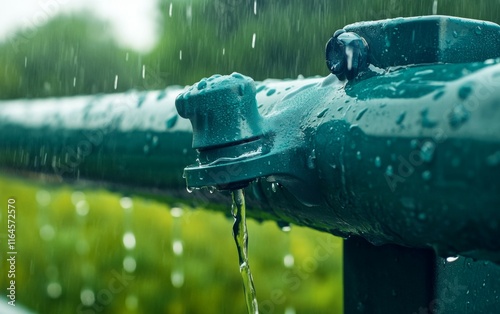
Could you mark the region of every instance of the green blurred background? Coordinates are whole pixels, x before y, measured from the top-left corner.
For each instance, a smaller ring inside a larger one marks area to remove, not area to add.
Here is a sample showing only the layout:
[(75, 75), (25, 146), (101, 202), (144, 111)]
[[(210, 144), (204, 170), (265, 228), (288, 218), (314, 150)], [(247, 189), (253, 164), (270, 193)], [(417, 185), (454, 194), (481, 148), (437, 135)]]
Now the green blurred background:
[[(226, 74), (237, 70), (257, 80), (328, 74), (324, 62), (324, 45), (334, 31), (351, 22), (438, 13), (500, 22), (500, 0), (457, 1), (335, 0), (184, 0), (162, 1), (157, 3), (159, 39), (154, 48), (147, 52), (140, 52), (118, 45), (107, 22), (87, 12), (58, 14), (33, 31), (17, 31), (0, 45), (0, 99), (54, 97), (75, 95), (158, 89), (171, 85), (186, 85), (216, 73)], [(38, 313), (245, 313), (245, 307), (235, 248), (231, 234), (232, 219), (220, 213), (215, 213), (174, 201), (161, 203), (139, 198), (130, 199), (118, 194), (83, 186), (51, 185), (2, 176), (0, 180), (1, 209), (6, 207), (8, 196), (17, 198), (17, 301)], [(262, 313), (342, 313), (341, 258), (341, 240), (323, 233), (296, 227), (286, 234), (272, 222), (259, 223), (250, 220), (250, 260)], [(6, 292), (5, 242), (2, 237), (1, 289)], [(0, 215), (2, 230), (6, 230), (6, 213), (3, 209)], [(324, 250), (322, 257), (318, 259), (317, 250)]]

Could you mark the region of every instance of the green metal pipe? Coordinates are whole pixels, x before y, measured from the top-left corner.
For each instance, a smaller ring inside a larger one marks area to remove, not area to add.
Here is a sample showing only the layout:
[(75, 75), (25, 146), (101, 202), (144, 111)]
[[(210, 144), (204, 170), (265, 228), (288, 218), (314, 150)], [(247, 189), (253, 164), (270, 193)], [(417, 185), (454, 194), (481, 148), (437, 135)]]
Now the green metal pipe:
[[(0, 103), (0, 167), (15, 173), (27, 173), (45, 177), (102, 183), (130, 191), (226, 204), (218, 209), (226, 210), (230, 203), (223, 193), (210, 193), (206, 189), (186, 194), (181, 172), (186, 164), (195, 163), (184, 172), (190, 188), (215, 186), (222, 190), (246, 186), (250, 216), (306, 226), (346, 237), (357, 234), (376, 244), (390, 243), (419, 248), (433, 248), (442, 256), (463, 255), (500, 262), (500, 148), (499, 101), (500, 65), (497, 59), (479, 62), (452, 64), (429, 64), (384, 68), (372, 65), (351, 81), (340, 81), (334, 76), (284, 81), (268, 80), (255, 86), (251, 80), (237, 74), (203, 80), (191, 89), (170, 88), (164, 91), (61, 99), (8, 101)], [(199, 151), (198, 162), (191, 146), (191, 128), (185, 119), (178, 119), (173, 100), (182, 92), (177, 108), (197, 126), (193, 143)], [(218, 92), (205, 105), (193, 96), (212, 89)], [(240, 99), (250, 107), (238, 107)]]
[[(392, 243), (413, 247), (433, 247), (441, 256), (464, 255), (500, 262), (500, 210), (500, 125), (496, 122), (500, 119), (499, 102), (500, 65), (494, 59), (484, 62), (461, 64), (440, 64), (406, 67), (373, 74), (355, 81), (343, 82), (332, 76), (286, 82), (269, 82), (257, 86), (256, 101), (259, 106), (264, 133), (255, 143), (237, 141), (236, 147), (217, 145), (215, 149), (203, 149), (199, 154), (207, 160), (186, 169), (188, 184), (193, 188), (217, 184), (221, 189), (231, 188), (231, 184), (252, 181), (248, 189), (261, 200), (261, 207), (272, 209), (281, 219), (346, 237), (359, 234), (375, 244)], [(219, 106), (216, 110), (225, 111), (223, 103)], [(208, 122), (206, 127), (218, 128)]]
[[(500, 128), (498, 111), (500, 67), (495, 60), (489, 62), (454, 65), (431, 65), (403, 68), (345, 84), (333, 76), (291, 81), (266, 81), (258, 86), (257, 102), (269, 128), (273, 130), (273, 149), (286, 154), (252, 170), (277, 172), (249, 185), (247, 191), (255, 217), (294, 223), (344, 236), (360, 235), (377, 244), (396, 243), (413, 247), (433, 247), (442, 255), (462, 254), (497, 261), (500, 244), (500, 192)], [(185, 119), (177, 119), (172, 99), (182, 90), (158, 92), (29, 101), (23, 100), (2, 102), (0, 106), (0, 163), (3, 169), (72, 181), (77, 179), (105, 183), (119, 188), (208, 201), (212, 194), (204, 190), (188, 195), (184, 188), (181, 169), (196, 157), (191, 148), (191, 130)], [(215, 180), (246, 173), (241, 159), (219, 173), (213, 173)], [(218, 203), (229, 201), (223, 197)]]
[[(70, 184), (101, 186), (124, 193), (137, 194), (165, 201), (177, 201), (216, 210), (224, 211), (229, 215), (231, 200), (227, 193), (216, 193), (206, 190), (188, 192), (183, 177), (183, 169), (187, 163), (194, 162), (198, 154), (191, 148), (192, 130), (188, 121), (178, 117), (174, 104), (175, 98), (183, 89), (179, 87), (170, 87), (162, 91), (138, 92), (133, 91), (122, 94), (116, 94), (30, 100), (25, 99), (0, 101), (0, 169), (4, 175), (20, 176), (40, 180), (46, 184), (72, 183)], [(260, 200), (249, 194), (247, 203), (252, 207), (249, 216), (259, 220), (268, 219), (280, 221), (280, 217), (266, 207), (260, 207)]]
[(221, 210), (226, 208), (231, 200), (219, 193), (198, 192), (191, 194), (187, 193), (182, 173), (186, 162), (196, 158), (196, 154), (191, 148), (192, 130), (188, 122), (178, 118), (174, 105), (175, 98), (182, 89), (181, 87), (170, 87), (162, 91), (138, 92), (133, 91), (122, 94), (116, 94), (31, 100), (24, 99), (0, 102), (0, 166), (4, 174), (21, 176), (38, 179), (47, 184), (69, 183), (73, 184), (101, 186), (124, 193), (138, 194), (166, 201), (183, 201), (189, 204), (205, 206)]
[[(500, 28), (497, 24), (447, 17), (433, 16), (354, 24), (336, 32), (327, 46), (327, 64), (336, 76), (254, 86), (252, 80), (237, 73), (223, 77), (216, 75), (200, 81), (177, 98), (176, 105), (181, 116), (190, 119), (194, 130), (193, 147), (199, 150), (198, 163), (184, 169), (188, 188), (214, 187), (224, 191), (249, 186), (283, 219), (346, 237), (353, 235), (362, 236), (374, 244), (394, 243), (411, 247), (432, 247), (442, 256), (463, 255), (500, 262), (500, 146), (499, 105), (500, 67), (498, 59), (485, 59), (499, 56)], [(426, 54), (408, 49), (409, 41)], [(483, 45), (483, 49), (469, 49), (469, 45)], [(392, 54), (377, 51), (393, 50)]]

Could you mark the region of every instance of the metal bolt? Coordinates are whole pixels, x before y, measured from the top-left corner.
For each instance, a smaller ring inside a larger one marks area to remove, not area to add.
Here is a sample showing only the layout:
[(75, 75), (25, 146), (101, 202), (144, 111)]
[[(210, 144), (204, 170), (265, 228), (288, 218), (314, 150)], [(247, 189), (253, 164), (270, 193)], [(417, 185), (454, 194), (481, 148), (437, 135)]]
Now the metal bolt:
[(336, 31), (332, 37), (328, 42), (326, 46), (326, 63), (331, 73), (336, 75), (341, 80), (347, 79), (351, 80), (368, 67), (368, 45), (364, 38), (353, 32), (347, 32), (342, 29)]

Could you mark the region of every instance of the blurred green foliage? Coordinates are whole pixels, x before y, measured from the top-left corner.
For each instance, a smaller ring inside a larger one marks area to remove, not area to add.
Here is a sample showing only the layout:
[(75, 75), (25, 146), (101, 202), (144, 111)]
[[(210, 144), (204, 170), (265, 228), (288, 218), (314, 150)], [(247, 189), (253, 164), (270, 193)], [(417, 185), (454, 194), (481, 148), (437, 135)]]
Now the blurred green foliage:
[[(134, 77), (139, 77), (142, 65), (138, 61), (137, 53), (128, 53), (114, 44), (106, 24), (91, 17), (92, 16), (62, 16), (50, 21), (34, 33), (20, 33), (3, 44), (0, 48), (0, 69), (4, 69), (0, 74), (0, 98), (40, 97), (73, 95), (128, 90), (134, 86)], [(116, 74), (120, 79), (118, 89), (114, 91), (114, 82)]]
[[(129, 214), (120, 205), (120, 195), (98, 190), (84, 190), (83, 203), (88, 205), (88, 215), (79, 215), (74, 203), (75, 195), (72, 187), (39, 185), (1, 176), (0, 183), (2, 210), (0, 218), (2, 230), (7, 230), (5, 218), (7, 199), (13, 196), (16, 200), (16, 230), (17, 260), (16, 268), (17, 302), (42, 313), (243, 313), (245, 309), (242, 284), (238, 269), (238, 259), (231, 233), (232, 220), (220, 213), (209, 212), (198, 208), (189, 208), (182, 204), (163, 204), (138, 198), (133, 198), (133, 210)], [(295, 226), (290, 233), (283, 233), (274, 222), (259, 223), (249, 220), (249, 255), (262, 313), (284, 313), (286, 306), (293, 306), (298, 313), (341, 313), (342, 299), (341, 272), (341, 240), (330, 235)], [(172, 250), (172, 240), (179, 237), (185, 246), (180, 266), (186, 278), (183, 287), (175, 288), (170, 280), (172, 271), (179, 267)], [(81, 307), (80, 292), (86, 287), (92, 288), (96, 297), (95, 307)], [(136, 239), (135, 249), (127, 250), (121, 240), (126, 231), (132, 231)], [(137, 266), (134, 272), (125, 273), (123, 263), (126, 256), (134, 257)], [(2, 263), (0, 288), (6, 292), (8, 264)], [(174, 205), (184, 208), (184, 216), (174, 219), (169, 211)], [(293, 268), (283, 266), (283, 257), (289, 253), (293, 254), (295, 261)], [(62, 289), (59, 296), (50, 293), (50, 283), (59, 283)], [(50, 194), (50, 200), (46, 206), (39, 199), (45, 194)], [(6, 252), (3, 242), (0, 252)]]
[[(335, 30), (354, 22), (404, 16), (426, 15), (432, 13), (434, 0), (416, 1), (390, 0), (288, 0), (257, 0), (257, 14), (254, 14), (254, 0), (159, 0), (158, 9), (161, 13), (160, 28), (161, 35), (157, 46), (150, 52), (143, 55), (117, 46), (107, 24), (94, 18), (89, 14), (59, 16), (43, 26), (29, 32), (19, 32), (0, 45), (0, 98), (41, 97), (118, 92), (130, 89), (159, 89), (173, 84), (186, 85), (197, 81), (202, 77), (218, 73), (225, 74), (237, 71), (259, 80), (270, 78), (294, 78), (298, 76), (327, 75), (324, 59), (324, 45)], [(463, 0), (438, 0), (437, 13), (500, 22), (500, 0), (479, 0), (474, 2)], [(119, 79), (116, 90), (113, 85), (117, 75)], [(143, 65), (146, 70), (145, 77), (141, 76)], [(254, 33), (256, 42), (252, 48)]]

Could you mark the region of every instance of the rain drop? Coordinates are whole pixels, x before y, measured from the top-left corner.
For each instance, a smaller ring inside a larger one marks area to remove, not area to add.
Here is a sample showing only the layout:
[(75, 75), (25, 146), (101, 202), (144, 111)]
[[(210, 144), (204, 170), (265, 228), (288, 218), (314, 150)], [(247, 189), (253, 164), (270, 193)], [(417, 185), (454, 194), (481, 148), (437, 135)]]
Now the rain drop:
[(179, 288), (183, 285), (184, 281), (184, 267), (183, 256), (184, 248), (182, 239), (182, 221), (180, 218), (183, 214), (183, 210), (178, 207), (172, 207), (170, 212), (173, 218), (172, 227), (172, 241), (171, 243), (174, 256), (172, 263), (171, 276), (171, 281), (174, 287)]
[(178, 120), (178, 117), (179, 116), (175, 115), (173, 116), (166, 121), (166, 125), (167, 129), (169, 129), (173, 128), (176, 124)]
[(377, 155), (374, 161), (376, 167), (379, 168), (380, 168), (382, 164), (381, 160), (382, 159), (378, 156)]
[(286, 268), (292, 268), (294, 265), (294, 259), (293, 255), (289, 253), (290, 254), (286, 254), (283, 259), (283, 263)]
[(123, 261), (123, 269), (128, 272), (131, 273), (135, 271), (136, 269), (136, 260), (134, 257), (130, 256), (126, 256)]
[(419, 213), (417, 217), (418, 219), (423, 221), (423, 219), (424, 221), (427, 217), (425, 213)]
[[(291, 269), (293, 268), (295, 264), (295, 260), (293, 255), (290, 249), (290, 236), (291, 235), (287, 234), (287, 241), (288, 247), (283, 257), (283, 264), (286, 269)], [(288, 302), (287, 303), (289, 304), (283, 304), (287, 306), (286, 307), (285, 314), (290, 313), (295, 313), (295, 309), (294, 309), (293, 305)], [(289, 224), (285, 224), (283, 225), (282, 226), (282, 230), (288, 233), (291, 229), (291, 225)]]
[(271, 188), (274, 193), (276, 193), (277, 190), (276, 183), (271, 183)]
[(296, 312), (294, 308), (295, 307), (289, 306), (287, 307), (286, 308), (284, 314), (296, 314)]
[(202, 81), (201, 79), (197, 85), (197, 89), (199, 90), (202, 90), (206, 88), (207, 84), (207, 83), (206, 79), (202, 79)]
[(183, 253), (183, 244), (181, 240), (174, 240), (172, 246), (173, 253), (176, 255), (182, 255)]
[(471, 83), (467, 83), (460, 87), (458, 91), (458, 95), (461, 100), (465, 100), (470, 96), (473, 91), (473, 89)]
[(82, 200), (78, 202), (75, 207), (76, 213), (80, 216), (86, 216), (89, 212), (89, 205), (87, 201), (86, 200)]
[(360, 120), (366, 112), (368, 109), (369, 108), (365, 108), (361, 110), (356, 117), (356, 121)]
[(173, 271), (171, 274), (171, 281), (172, 285), (176, 288), (180, 288), (183, 286), (184, 282), (184, 273), (180, 271)]
[(159, 142), (158, 136), (153, 136), (152, 141), (152, 145), (153, 147), (157, 147), (158, 145), (158, 140)]
[(450, 263), (454, 262), (459, 259), (459, 256), (451, 256), (446, 258), (446, 262)]
[(500, 151), (498, 151), (487, 157), (486, 161), (489, 166), (496, 166), (500, 164)]
[(307, 164), (308, 168), (312, 170), (313, 169), (316, 167), (316, 156), (315, 149), (313, 149), (310, 156), (309, 156), (307, 160)]
[(55, 236), (55, 230), (53, 226), (49, 224), (45, 224), (45, 225), (41, 227), (39, 232), (42, 239), (46, 241), (51, 241)]
[(388, 176), (393, 176), (394, 174), (393, 168), (392, 165), (388, 165), (386, 169), (385, 174)]
[(435, 151), (435, 144), (429, 141), (425, 141), (421, 147), (420, 152), (420, 156), (424, 162), (428, 162), (432, 161), (433, 156)]
[(427, 108), (423, 110), (422, 110), (420, 114), (421, 114), (421, 126), (425, 128), (433, 128), (437, 126), (438, 124), (438, 122), (433, 120), (429, 118), (429, 109)]
[(121, 207), (128, 212), (130, 212), (132, 210), (133, 206), (133, 202), (131, 198), (127, 197), (122, 197), (119, 202)]
[(127, 250), (131, 250), (135, 248), (136, 244), (136, 239), (134, 233), (129, 231), (124, 234), (123, 237), (122, 241), (124, 246)]
[(416, 139), (412, 139), (410, 142), (410, 146), (413, 150), (414, 149), (418, 147), (418, 141)]
[(183, 209), (178, 207), (173, 207), (172, 209), (171, 207), (170, 214), (173, 216), (171, 217), (177, 218), (181, 217), (183, 214)]
[(406, 116), (406, 112), (402, 112), (398, 117), (396, 120), (396, 124), (401, 125), (403, 122)]
[(325, 116), (325, 115), (328, 111), (328, 108), (323, 109), (321, 112), (320, 111), (317, 115), (317, 118), (321, 118)]
[(59, 282), (52, 282), (48, 284), (46, 289), (47, 291), (47, 295), (51, 298), (55, 299), (60, 297), (62, 293), (62, 288)]
[(429, 181), (432, 177), (432, 173), (428, 170), (427, 170), (422, 173), (422, 177), (425, 181)]
[(454, 129), (456, 129), (461, 126), (469, 120), (469, 112), (462, 104), (458, 104), (460, 105), (457, 105), (452, 109), (448, 115), (448, 121), (450, 126)]
[(85, 288), (81, 290), (80, 295), (80, 299), (82, 304), (86, 306), (91, 306), (94, 304), (95, 300), (95, 295), (92, 289), (86, 288)]
[(266, 96), (270, 96), (274, 94), (276, 91), (275, 89), (270, 89), (266, 94)]

